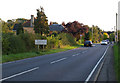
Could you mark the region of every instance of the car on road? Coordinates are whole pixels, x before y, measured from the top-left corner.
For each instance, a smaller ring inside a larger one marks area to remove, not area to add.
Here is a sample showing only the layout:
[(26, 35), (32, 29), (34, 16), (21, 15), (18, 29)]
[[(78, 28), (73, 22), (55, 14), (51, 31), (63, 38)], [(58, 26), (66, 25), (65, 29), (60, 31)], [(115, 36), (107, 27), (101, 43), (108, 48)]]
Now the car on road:
[(106, 40), (109, 45), (110, 42), (107, 38)]
[(86, 40), (84, 43), (85, 48), (86, 46), (89, 47), (89, 46), (92, 47), (92, 41)]
[(101, 43), (101, 45), (107, 45), (108, 44), (107, 40), (102, 40)]

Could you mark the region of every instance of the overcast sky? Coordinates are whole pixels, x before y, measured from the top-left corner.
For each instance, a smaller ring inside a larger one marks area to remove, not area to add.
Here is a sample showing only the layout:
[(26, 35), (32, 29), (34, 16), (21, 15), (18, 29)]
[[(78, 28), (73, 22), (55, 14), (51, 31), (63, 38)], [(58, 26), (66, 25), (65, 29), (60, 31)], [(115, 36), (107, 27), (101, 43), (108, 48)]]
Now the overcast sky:
[(118, 1), (120, 0), (1, 0), (0, 3), (0, 18), (5, 21), (9, 20), (7, 19), (12, 19), (23, 18), (30, 19), (30, 16), (33, 15), (36, 17), (37, 12), (36, 9), (40, 8), (41, 5), (44, 8), (46, 16), (48, 17), (48, 21), (58, 22), (60, 24), (64, 21), (66, 23), (75, 21), (75, 20), (86, 25), (93, 26), (91, 25), (96, 25), (100, 27), (101, 29), (106, 31), (113, 30), (112, 28), (115, 26), (116, 17), (115, 16), (117, 12), (118, 14)]

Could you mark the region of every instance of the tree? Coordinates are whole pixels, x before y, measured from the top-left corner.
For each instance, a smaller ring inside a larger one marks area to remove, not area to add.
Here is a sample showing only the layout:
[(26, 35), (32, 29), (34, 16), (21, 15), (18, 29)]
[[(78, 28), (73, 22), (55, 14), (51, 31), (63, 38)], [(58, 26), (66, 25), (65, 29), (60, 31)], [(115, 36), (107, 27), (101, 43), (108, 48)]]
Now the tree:
[(46, 15), (45, 15), (43, 7), (40, 7), (40, 9), (37, 9), (37, 19), (36, 19), (34, 24), (35, 26), (34, 27), (35, 33), (37, 33), (41, 35), (41, 37), (44, 33), (44, 35), (48, 33), (49, 28), (48, 25), (48, 21)]
[(8, 25), (5, 21), (1, 20), (0, 20), (2, 24), (2, 33), (6, 33), (10, 32)]
[(111, 41), (115, 41), (115, 34), (113, 33), (111, 33), (109, 39)]
[(92, 38), (92, 33), (90, 31), (87, 33), (85, 33), (85, 38), (83, 39), (87, 40), (91, 40)]
[[(89, 29), (91, 33), (93, 33), (92, 39), (92, 42), (96, 43), (102, 41), (103, 38), (102, 31), (98, 26), (94, 26), (94, 25)], [(92, 34), (91, 34), (91, 35), (92, 35)]]
[(103, 33), (103, 39), (105, 40), (109, 38), (109, 35), (107, 33)]
[(65, 22), (62, 22), (62, 25), (65, 26)]
[(65, 25), (66, 29), (67, 27), (68, 33), (72, 33), (74, 37), (76, 37), (78, 41), (80, 38), (80, 34), (84, 35), (84, 34), (88, 32), (89, 27), (86, 25), (82, 25), (84, 24), (77, 22), (79, 21), (73, 21), (75, 22), (70, 22)]
[(18, 23), (17, 29), (16, 33), (17, 32), (16, 34), (18, 35), (22, 33), (24, 33), (23, 25), (20, 23), (19, 25)]

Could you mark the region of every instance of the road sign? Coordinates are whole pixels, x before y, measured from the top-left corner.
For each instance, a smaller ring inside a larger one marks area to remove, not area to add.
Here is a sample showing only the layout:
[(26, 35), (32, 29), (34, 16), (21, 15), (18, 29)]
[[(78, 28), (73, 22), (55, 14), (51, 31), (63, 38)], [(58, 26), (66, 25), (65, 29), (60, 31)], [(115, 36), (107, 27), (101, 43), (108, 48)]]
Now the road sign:
[(35, 40), (35, 45), (47, 45), (47, 40)]
[(81, 34), (80, 36), (82, 36)]

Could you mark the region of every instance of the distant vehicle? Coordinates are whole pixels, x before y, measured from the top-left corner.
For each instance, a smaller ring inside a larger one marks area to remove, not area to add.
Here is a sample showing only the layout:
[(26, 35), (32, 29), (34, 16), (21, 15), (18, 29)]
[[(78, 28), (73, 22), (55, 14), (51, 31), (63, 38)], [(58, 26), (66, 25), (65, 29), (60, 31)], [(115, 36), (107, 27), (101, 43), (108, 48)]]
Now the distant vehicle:
[(84, 46), (87, 46), (90, 47), (88, 46), (92, 47), (92, 42), (88, 40), (87, 39), (84, 43)]
[(102, 40), (101, 43), (101, 45), (107, 45), (108, 44), (107, 40)]
[(106, 40), (109, 45), (110, 42), (107, 38)]

